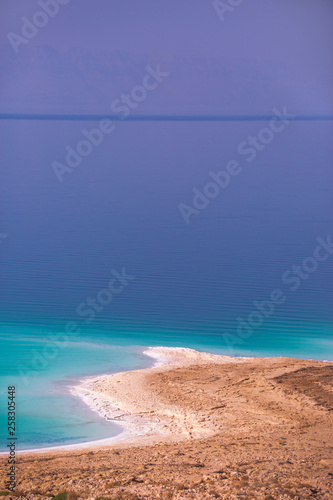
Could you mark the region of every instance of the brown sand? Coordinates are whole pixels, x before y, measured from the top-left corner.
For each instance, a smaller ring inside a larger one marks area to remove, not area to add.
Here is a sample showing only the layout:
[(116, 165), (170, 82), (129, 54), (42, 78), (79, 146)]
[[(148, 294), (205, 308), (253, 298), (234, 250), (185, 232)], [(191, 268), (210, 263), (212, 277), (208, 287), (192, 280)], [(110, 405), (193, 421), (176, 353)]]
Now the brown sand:
[[(103, 412), (109, 408), (114, 416), (116, 400), (120, 410), (125, 412), (130, 433), (126, 442), (110, 447), (65, 451), (19, 454), (17, 495), (23, 499), (43, 499), (63, 491), (72, 492), (67, 498), (94, 499), (207, 499), (212, 498), (235, 499), (333, 499), (333, 364), (329, 363), (282, 358), (260, 359), (218, 359), (199, 357), (194, 365), (190, 361), (150, 369), (99, 378), (89, 382), (90, 398), (97, 400), (98, 411)], [(1, 456), (1, 480), (3, 485), (7, 467), (3, 467), (5, 459)], [(142, 432), (135, 440), (135, 432)]]

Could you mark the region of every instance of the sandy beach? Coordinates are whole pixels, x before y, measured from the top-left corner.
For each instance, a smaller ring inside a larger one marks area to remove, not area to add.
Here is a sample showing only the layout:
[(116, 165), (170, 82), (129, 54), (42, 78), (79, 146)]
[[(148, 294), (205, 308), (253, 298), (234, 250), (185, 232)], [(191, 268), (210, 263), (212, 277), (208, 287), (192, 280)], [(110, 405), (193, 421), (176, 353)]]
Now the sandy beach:
[[(71, 388), (73, 393), (106, 419), (118, 422), (123, 428), (121, 435), (105, 440), (59, 448), (19, 453), (17, 497), (31, 500), (48, 498), (66, 490), (68, 499), (138, 499), (173, 498), (177, 499), (240, 498), (266, 499), (299, 498), (331, 499), (333, 495), (333, 366), (330, 362), (283, 358), (234, 358), (198, 352), (186, 348), (148, 348), (146, 353), (156, 361), (152, 368), (90, 378)], [(6, 474), (6, 467), (1, 467), (2, 485)], [(4, 466), (6, 457), (0, 458)]]

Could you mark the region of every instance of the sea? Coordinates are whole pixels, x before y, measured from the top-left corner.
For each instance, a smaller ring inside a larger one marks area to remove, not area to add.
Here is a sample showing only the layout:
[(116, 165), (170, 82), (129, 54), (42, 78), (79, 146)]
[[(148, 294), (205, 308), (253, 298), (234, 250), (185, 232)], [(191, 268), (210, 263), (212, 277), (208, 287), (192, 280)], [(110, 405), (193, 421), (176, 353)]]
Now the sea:
[[(280, 132), (268, 133), (269, 119), (228, 121), (222, 120), (118, 121), (112, 134), (105, 134), (100, 144), (91, 146), (81, 143), (99, 124), (98, 120), (55, 120), (1, 120), (0, 127), (2, 142), (0, 244), (1, 277), (0, 364), (1, 398), (0, 419), (1, 451), (6, 450), (8, 435), (8, 387), (15, 387), (17, 450), (23, 450), (87, 442), (117, 435), (122, 429), (115, 423), (104, 420), (70, 392), (70, 388), (84, 378), (148, 367), (155, 362), (143, 352), (147, 346), (185, 347), (234, 356), (278, 356), (333, 361), (333, 292), (331, 243), (333, 236), (332, 120), (292, 119)], [(66, 161), (66, 155), (79, 147), (82, 156), (71, 155), (71, 167)], [(250, 147), (251, 137), (263, 139)]]

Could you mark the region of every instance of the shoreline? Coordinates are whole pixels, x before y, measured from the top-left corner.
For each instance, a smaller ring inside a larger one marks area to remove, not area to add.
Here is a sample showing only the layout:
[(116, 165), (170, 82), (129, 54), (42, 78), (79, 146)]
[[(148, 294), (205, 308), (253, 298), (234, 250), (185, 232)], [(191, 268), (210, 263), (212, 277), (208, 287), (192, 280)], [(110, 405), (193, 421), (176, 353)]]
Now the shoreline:
[[(125, 409), (121, 410), (122, 402), (107, 396), (96, 394), (94, 386), (102, 384), (107, 380), (134, 374), (149, 375), (161, 370), (166, 371), (187, 366), (214, 362), (223, 364), (243, 362), (247, 360), (262, 358), (240, 357), (234, 357), (198, 351), (184, 347), (171, 347), (160, 346), (147, 348), (142, 352), (154, 360), (152, 366), (142, 369), (88, 377), (80, 380), (78, 384), (69, 387), (72, 396), (78, 397), (93, 411), (106, 420), (122, 426), (122, 430), (117, 435), (106, 438), (73, 444), (18, 450), (19, 454), (76, 451), (118, 446), (150, 445), (165, 439), (170, 440), (170, 434), (162, 430), (162, 426), (166, 425), (162, 418), (156, 423), (151, 419)], [(0, 456), (7, 455), (6, 451), (0, 452)]]
[[(82, 379), (78, 384), (69, 387), (73, 396), (78, 397), (93, 411), (106, 420), (119, 425), (123, 428), (117, 435), (101, 439), (64, 445), (18, 450), (19, 454), (58, 452), (70, 452), (83, 450), (102, 449), (110, 447), (125, 447), (149, 445), (165, 441), (169, 442), (183, 440), (194, 437), (198, 439), (212, 436), (217, 431), (212, 428), (207, 430), (207, 425), (200, 425), (197, 415), (180, 412), (178, 408), (161, 408), (156, 398), (152, 400), (150, 390), (144, 387), (146, 378), (158, 374), (179, 368), (186, 368), (194, 365), (213, 364), (234, 364), (245, 363), (253, 361), (260, 362), (282, 359), (291, 361), (295, 358), (277, 357), (273, 358), (245, 357), (234, 357), (197, 351), (189, 348), (160, 346), (158, 347), (149, 347), (142, 352), (153, 359), (154, 363), (151, 367), (112, 374), (105, 374)], [(127, 388), (129, 383), (136, 384), (136, 389), (142, 391), (142, 400), (137, 402), (135, 398), (136, 391), (130, 393)], [(304, 360), (296, 358), (295, 362), (319, 362), (311, 360)], [(318, 363), (333, 363), (325, 360)], [(5, 450), (0, 455), (7, 455)]]
[[(170, 409), (160, 409), (155, 399), (152, 404), (150, 390), (144, 391), (145, 378), (154, 374), (165, 372), (178, 368), (183, 368), (193, 365), (198, 365), (210, 363), (216, 363), (220, 364), (245, 362), (251, 358), (226, 356), (197, 351), (189, 348), (177, 347), (176, 348), (159, 346), (146, 349), (143, 353), (155, 360), (154, 364), (150, 367), (142, 369), (116, 373), (111, 375), (102, 375), (93, 378), (83, 379), (80, 384), (71, 387), (72, 394), (80, 398), (94, 411), (98, 413), (100, 417), (118, 424), (123, 427), (123, 432), (107, 440), (109, 445), (126, 445), (130, 446), (137, 445), (153, 444), (164, 439), (168, 441), (186, 437), (177, 424), (172, 425), (172, 434), (168, 428), (170, 417), (175, 420), (182, 420), (182, 415), (177, 415), (177, 410), (173, 408), (175, 415), (170, 415)], [(143, 401), (135, 401), (135, 391), (127, 393), (126, 389), (127, 379), (136, 385), (136, 389), (143, 392)], [(203, 432), (201, 437), (206, 437), (207, 433)], [(83, 445), (74, 445), (77, 449)]]

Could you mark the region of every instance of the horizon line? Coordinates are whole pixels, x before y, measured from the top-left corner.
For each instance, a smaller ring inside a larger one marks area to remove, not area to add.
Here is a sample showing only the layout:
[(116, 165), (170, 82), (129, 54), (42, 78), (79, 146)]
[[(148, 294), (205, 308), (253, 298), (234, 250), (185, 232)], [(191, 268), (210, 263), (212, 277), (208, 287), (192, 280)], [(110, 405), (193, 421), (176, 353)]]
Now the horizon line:
[[(190, 121), (196, 121), (219, 122), (228, 121), (232, 122), (243, 121), (266, 121), (271, 119), (273, 115), (130, 115), (125, 118), (117, 115), (101, 114), (41, 114), (19, 113), (8, 113), (6, 114), (0, 114), (0, 120), (37, 120), (60, 121), (98, 121), (108, 119), (114, 121)], [(333, 115), (301, 115), (293, 118), (293, 121), (329, 121), (333, 120)]]

